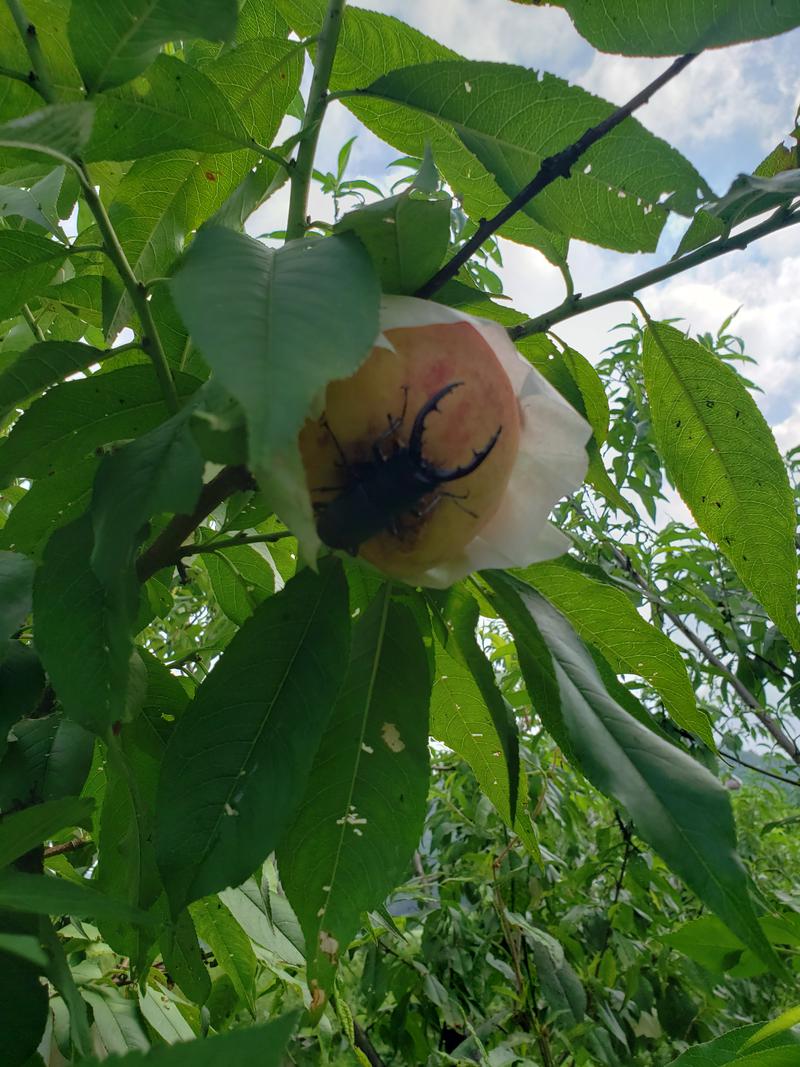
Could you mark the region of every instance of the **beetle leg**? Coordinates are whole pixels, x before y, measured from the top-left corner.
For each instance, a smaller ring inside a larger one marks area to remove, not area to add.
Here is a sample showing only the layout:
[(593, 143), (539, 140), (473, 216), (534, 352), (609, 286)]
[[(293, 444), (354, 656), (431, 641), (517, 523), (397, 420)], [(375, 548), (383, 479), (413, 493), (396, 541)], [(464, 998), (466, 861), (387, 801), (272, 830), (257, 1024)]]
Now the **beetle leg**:
[(441, 502), (443, 496), (451, 494), (436, 493), (428, 503), (421, 509), (411, 509), (414, 516), (419, 520), (423, 519), (433, 511)]
[(457, 507), (472, 518), (477, 519), (479, 515), (462, 504), (461, 501), (466, 498), (469, 494), (454, 494), (440, 489), (440, 496), (446, 498), (451, 499)]
[(424, 404), (415, 417), (408, 443), (408, 450), (414, 460), (418, 463), (422, 458), (422, 439), (427, 417), (434, 411), (439, 411), (438, 404), (446, 396), (465, 382), (456, 380), (441, 388)]
[(502, 426), (500, 426), (484, 447), (478, 451), (473, 451), (473, 459), (466, 465), (448, 470), (430, 466), (428, 473), (440, 483), (455, 481), (470, 474), (480, 467), (492, 451), (498, 440), (502, 431)]
[(377, 437), (373, 444), (372, 449), (373, 455), (376, 461), (381, 463), (386, 462), (386, 458), (383, 453), (381, 447), (381, 443), (398, 431), (404, 422), (407, 410), (409, 386), (402, 386), (404, 394), (404, 402), (402, 411), (400, 415), (395, 417), (387, 413), (388, 428)]
[(346, 455), (340, 443), (334, 433), (325, 415), (320, 418), (319, 422), (322, 427), (327, 430), (329, 435), (337, 450), (340, 457), (342, 466), (346, 469), (350, 469), (350, 464)]

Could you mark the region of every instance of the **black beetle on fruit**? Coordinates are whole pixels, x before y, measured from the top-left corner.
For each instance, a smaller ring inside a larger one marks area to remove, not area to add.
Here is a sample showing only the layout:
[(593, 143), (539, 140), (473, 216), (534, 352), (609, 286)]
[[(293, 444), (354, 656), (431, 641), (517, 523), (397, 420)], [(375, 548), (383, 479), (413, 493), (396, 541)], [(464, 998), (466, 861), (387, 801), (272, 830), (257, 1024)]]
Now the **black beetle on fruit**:
[[(414, 419), (407, 446), (396, 443), (391, 455), (383, 455), (382, 443), (397, 433), (405, 418), (408, 390), (402, 414), (395, 418), (389, 417), (389, 427), (371, 445), (372, 459), (350, 462), (328, 426), (339, 453), (346, 481), (343, 486), (319, 487), (312, 492), (334, 492), (339, 494), (330, 501), (315, 505), (319, 538), (329, 547), (356, 555), (361, 544), (385, 530), (400, 534), (398, 519), (408, 512), (420, 519), (445, 497), (459, 499), (455, 494), (437, 490), (474, 472), (490, 455), (502, 431), (501, 425), (483, 448), (473, 452), (473, 459), (463, 466), (449, 469), (439, 468), (425, 459), (421, 448), (427, 416), (438, 410), (440, 401), (464, 383), (456, 380), (439, 389), (420, 409)], [(430, 494), (437, 494), (421, 513), (414, 507)]]

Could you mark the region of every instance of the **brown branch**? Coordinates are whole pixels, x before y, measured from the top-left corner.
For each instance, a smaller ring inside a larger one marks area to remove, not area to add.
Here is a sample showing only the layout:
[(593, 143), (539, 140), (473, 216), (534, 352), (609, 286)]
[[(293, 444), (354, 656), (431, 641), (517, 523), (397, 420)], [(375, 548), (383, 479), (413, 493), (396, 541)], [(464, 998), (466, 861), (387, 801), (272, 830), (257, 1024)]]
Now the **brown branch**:
[(73, 839), (64, 843), (46, 847), (43, 852), (45, 858), (56, 856), (75, 851), (91, 843), (88, 839)]
[(415, 296), (428, 299), (457, 274), (460, 269), (490, 236), (522, 209), (536, 196), (558, 178), (569, 178), (574, 165), (586, 151), (629, 117), (640, 107), (648, 102), (655, 93), (688, 66), (696, 57), (698, 53), (687, 53), (674, 61), (671, 66), (634, 97), (601, 122), (587, 130), (578, 140), (559, 152), (543, 160), (536, 175), (508, 204), (489, 220), (481, 220), (475, 233), (433, 277), (416, 291)]
[(203, 486), (197, 505), (190, 515), (175, 515), (165, 529), (138, 559), (136, 568), (139, 581), (144, 582), (164, 567), (174, 565), (183, 554), (181, 550), (184, 541), (216, 507), (235, 492), (254, 488), (255, 482), (245, 466), (230, 466), (225, 468), (213, 479)]
[(364, 1054), (372, 1067), (386, 1067), (385, 1063), (378, 1053), (371, 1041), (367, 1033), (356, 1020), (353, 1020), (354, 1032), (354, 1043)]

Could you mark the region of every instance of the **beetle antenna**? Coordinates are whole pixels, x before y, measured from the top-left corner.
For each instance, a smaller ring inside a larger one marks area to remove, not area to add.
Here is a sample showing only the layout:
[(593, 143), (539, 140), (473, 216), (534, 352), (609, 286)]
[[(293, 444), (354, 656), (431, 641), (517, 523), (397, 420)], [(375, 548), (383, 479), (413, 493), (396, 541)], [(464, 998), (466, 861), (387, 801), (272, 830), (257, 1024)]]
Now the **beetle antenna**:
[(437, 391), (423, 406), (415, 417), (408, 443), (408, 450), (414, 460), (418, 462), (422, 459), (422, 439), (427, 417), (434, 411), (439, 411), (438, 405), (441, 400), (455, 389), (465, 384), (462, 380), (447, 384)]
[(473, 452), (473, 459), (466, 465), (449, 470), (431, 467), (430, 473), (435, 476), (437, 482), (442, 483), (454, 481), (473, 473), (489, 456), (496, 444), (502, 431), (502, 426), (500, 426), (481, 451)]

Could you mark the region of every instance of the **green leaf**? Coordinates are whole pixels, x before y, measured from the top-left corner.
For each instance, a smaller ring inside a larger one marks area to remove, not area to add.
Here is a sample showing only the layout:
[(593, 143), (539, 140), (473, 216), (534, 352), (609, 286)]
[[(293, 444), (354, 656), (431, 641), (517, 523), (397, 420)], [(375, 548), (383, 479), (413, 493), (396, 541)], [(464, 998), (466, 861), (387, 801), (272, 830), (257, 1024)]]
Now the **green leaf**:
[(87, 161), (136, 159), (176, 149), (191, 149), (206, 153), (228, 152), (235, 149), (252, 148), (252, 137), (227, 98), (211, 78), (173, 56), (159, 55), (146, 73), (130, 84), (104, 94), (98, 99), (92, 135), (82, 157)]
[(728, 795), (716, 779), (695, 760), (632, 718), (606, 691), (591, 658), (564, 618), (529, 586), (492, 571), (490, 582), (495, 595), (492, 599), (512, 630), (527, 690), (549, 730), (552, 723), (565, 740), (565, 750), (592, 784), (627, 808), (640, 836), (657, 850), (674, 872), (772, 969), (781, 974), (783, 968), (758, 923), (749, 894), (749, 880), (736, 851), (736, 834)]
[[(674, 55), (733, 44), (738, 42), (769, 37), (785, 32), (800, 24), (800, 14), (793, 0), (775, 0), (767, 5), (760, 0), (717, 0), (712, 4), (699, 0), (637, 0), (633, 5), (627, 0), (606, 0), (601, 6), (593, 0), (545, 0), (546, 4), (562, 7), (569, 15), (579, 33), (600, 50), (625, 55)], [(516, 0), (523, 3), (538, 3), (540, 0)]]
[(230, 40), (235, 32), (237, 13), (236, 0), (128, 0), (123, 4), (108, 5), (104, 0), (72, 0), (69, 26), (69, 36), (76, 60), (88, 92), (94, 93), (129, 81), (145, 70), (156, 57), (161, 45), (167, 42), (199, 37), (215, 40)]
[[(575, 142), (585, 131), (613, 113), (614, 106), (548, 73), (538, 77), (527, 68), (482, 62), (450, 61), (403, 68), (376, 80), (365, 91), (367, 95), (398, 103), (451, 125), (464, 144), (491, 173), (509, 200), (534, 178), (545, 158)], [(569, 180), (553, 182), (522, 210), (545, 229), (621, 251), (654, 250), (670, 210), (692, 215), (707, 187), (695, 168), (668, 144), (650, 133), (631, 117), (582, 155)]]
[(35, 111), (0, 125), (0, 147), (27, 150), (52, 156), (63, 161), (79, 154), (90, 137), (94, 116), (94, 107), (87, 103), (54, 105)]
[[(470, 702), (478, 717), (484, 720), (487, 711), (492, 721), (491, 735), (484, 744), (475, 746), (481, 751), (483, 761), (491, 751), (492, 757), (487, 762), (493, 766), (483, 785), (493, 783), (493, 793), (503, 798), (503, 806), (499, 810), (510, 826), (515, 823), (520, 766), (518, 733), (513, 711), (504, 699), (497, 686), (493, 669), (479, 645), (476, 636), (480, 610), (477, 600), (458, 587), (448, 593), (443, 605), (449, 637), (447, 644), (448, 658), (457, 660), (461, 666), (456, 671), (468, 689), (478, 688), (477, 708), (474, 696)], [(499, 748), (502, 754), (506, 772), (502, 783), (497, 781), (497, 769), (494, 753)]]
[(5, 815), (0, 826), (0, 867), (5, 867), (40, 843), (52, 837), (63, 828), (87, 824), (94, 804), (89, 798), (68, 797), (33, 806), (18, 812)]
[(263, 602), (237, 633), (179, 721), (167, 748), (162, 771), (156, 819), (156, 845), (158, 860), (175, 913), (187, 902), (243, 881), (273, 848), (302, 796), (316, 750), (345, 671), (349, 638), (347, 592), (340, 566), (333, 559), (322, 564), (319, 575), (304, 570), (279, 593)]
[(183, 909), (173, 924), (168, 924), (161, 937), (160, 944), (166, 970), (185, 995), (196, 1004), (205, 1004), (211, 993), (211, 981), (200, 948), (194, 923), (188, 909)]
[(92, 502), (92, 518), (95, 538), (91, 561), (95, 574), (108, 586), (122, 570), (132, 567), (144, 524), (154, 515), (163, 512), (191, 515), (202, 488), (204, 461), (189, 427), (190, 407), (184, 407), (179, 414), (103, 459), (95, 480)]
[(352, 237), (298, 240), (276, 251), (225, 228), (206, 228), (199, 233), (171, 284), (174, 300), (198, 346), (226, 389), (237, 399), (247, 413), (251, 455), (257, 465), (268, 464), (272, 450), (293, 444), (313, 400), (331, 379), (347, 377), (354, 372), (369, 351), (377, 335), (379, 288), (364, 248)]
[(9, 647), (5, 639), (11, 637), (18, 629), (30, 613), (32, 605), (32, 589), (35, 567), (34, 563), (24, 555), (8, 551), (0, 551), (0, 659), (1, 661)]
[(0, 758), (6, 750), (9, 729), (19, 720), (33, 712), (42, 697), (45, 684), (45, 677), (38, 657), (33, 648), (18, 641), (10, 641), (5, 656), (0, 662)]
[(65, 246), (31, 232), (6, 229), (0, 229), (0, 320), (11, 317), (30, 299), (35, 296), (48, 285), (68, 254)]
[(47, 987), (40, 980), (37, 968), (24, 959), (1, 952), (0, 957), (0, 999), (5, 1007), (4, 1014), (7, 1018), (13, 1004), (13, 1023), (0, 1028), (0, 1061), (12, 1067), (26, 1064), (36, 1051), (42, 1037), (49, 1015), (49, 1001)]
[(186, 1042), (192, 1042), (197, 1036), (197, 1022), (194, 1029), (181, 1012), (174, 996), (155, 985), (150, 985), (139, 991), (139, 1006), (142, 1016), (162, 1041), (169, 1045)]
[(199, 935), (210, 947), (218, 964), (231, 981), (242, 1002), (254, 1016), (255, 1010), (257, 961), (249, 939), (242, 928), (222, 901), (214, 895), (198, 901), (190, 906), (190, 911)]
[(131, 643), (129, 632), (130, 619), (134, 616), (138, 590), (129, 589), (127, 602), (101, 585), (91, 568), (89, 560), (93, 541), (90, 517), (84, 516), (56, 532), (50, 539), (34, 583), (33, 602), (36, 622), (35, 635), (36, 646), (66, 715), (93, 731), (101, 733), (124, 716), (130, 675)]
[(0, 547), (18, 550), (38, 560), (47, 541), (54, 530), (66, 524), (85, 512), (90, 501), (92, 484), (98, 461), (94, 456), (34, 482), (31, 487), (15, 505), (5, 526), (0, 531)]
[(59, 711), (40, 718), (26, 719), (16, 723), (9, 736), (8, 752), (0, 768), (0, 806), (8, 810), (36, 802), (54, 800), (79, 794), (83, 787), (90, 769), (95, 738), (79, 724), (67, 718)]
[(77, 372), (101, 362), (110, 356), (110, 351), (98, 349), (84, 343), (63, 341), (44, 341), (33, 345), (21, 353), (17, 360), (0, 374), (0, 414), (4, 415), (11, 409), (47, 387)]
[(643, 368), (656, 440), (668, 472), (701, 529), (718, 545), (748, 589), (756, 596), (795, 648), (800, 648), (800, 627), (796, 613), (797, 564), (794, 502), (786, 471), (768, 424), (739, 376), (713, 353), (666, 324), (654, 324), (645, 331)]
[[(41, 188), (45, 181), (36, 184), (29, 189), (24, 189), (11, 185), (0, 185), (0, 218), (17, 217), (28, 220), (49, 231), (59, 239), (63, 239), (58, 223), (58, 219), (44, 202)], [(57, 168), (53, 173), (60, 172), (63, 178), (64, 168)]]
[[(318, 751), (302, 804), (277, 849), (281, 881), (304, 931), (310, 988), (330, 994), (339, 960), (359, 926), (361, 913), (379, 906), (402, 878), (422, 832), (429, 776), (428, 729), (430, 678), (425, 650), (414, 618), (405, 607), (390, 602), (388, 586), (356, 623), (348, 673)], [(314, 1008), (325, 1002), (316, 993)]]
[(533, 926), (521, 916), (511, 913), (508, 917), (510, 922), (520, 927), (532, 950), (536, 971), (542, 994), (552, 1012), (558, 1015), (567, 1016), (568, 1023), (578, 1024), (583, 1020), (587, 1005), (586, 994), (577, 975), (566, 959), (563, 947), (558, 940), (543, 930)]
[(90, 886), (45, 875), (27, 874), (11, 870), (0, 873), (0, 907), (42, 915), (72, 915), (83, 918), (101, 919), (105, 917), (150, 926), (156, 921), (154, 917), (119, 900), (106, 896)]
[(203, 553), (202, 560), (210, 579), (213, 591), (222, 612), (237, 625), (241, 626), (253, 613), (257, 606), (274, 591), (274, 574), (268, 562), (255, 548), (243, 545), (212, 553)]
[[(260, 1067), (280, 1067), (283, 1061), (283, 1053), (297, 1022), (297, 1014), (290, 1014), (269, 1023), (235, 1030), (203, 1040), (164, 1046), (157, 1046), (145, 1053), (131, 1052), (125, 1056), (126, 1067), (196, 1067), (218, 1067), (222, 1062), (227, 1067), (250, 1067), (257, 1062)], [(80, 1060), (75, 1067), (100, 1067), (100, 1061), (93, 1058)], [(112, 1066), (118, 1062), (118, 1057), (111, 1056), (101, 1062)]]
[(564, 560), (536, 564), (526, 569), (525, 578), (567, 618), (579, 636), (599, 650), (618, 674), (633, 674), (643, 678), (660, 694), (671, 717), (680, 726), (698, 736), (714, 751), (715, 745), (708, 716), (697, 707), (693, 688), (677, 646), (665, 635), (647, 622), (639, 613), (631, 599), (621, 590), (587, 576)]
[(670, 1063), (669, 1067), (740, 1067), (793, 1067), (797, 1060), (800, 1037), (792, 1033), (782, 1033), (770, 1039), (767, 1047), (749, 1056), (743, 1049), (747, 1041), (761, 1029), (761, 1024), (754, 1024), (738, 1028), (708, 1042), (689, 1049)]
[[(438, 167), (448, 184), (456, 192), (470, 219), (490, 218), (507, 203), (507, 198), (490, 175), (447, 125), (420, 113), (402, 109), (382, 100), (348, 97), (342, 101), (370, 130), (403, 153), (420, 158), (429, 144)], [(330, 86), (337, 91), (367, 86), (381, 75), (411, 65), (458, 58), (457, 54), (398, 19), (371, 11), (348, 6), (345, 11)], [(500, 235), (539, 248), (553, 262), (564, 262), (568, 243), (560, 236), (545, 229), (526, 216), (518, 215), (501, 228)], [(278, 0), (281, 11), (294, 30), (302, 37), (318, 34), (326, 9), (325, 0)]]
[(84, 986), (81, 994), (92, 1010), (94, 1027), (108, 1053), (122, 1055), (134, 1050), (146, 1051), (150, 1044), (135, 1003), (124, 997), (112, 987), (103, 986), (101, 992), (95, 988)]
[[(100, 445), (137, 437), (162, 423), (168, 415), (160, 387), (150, 364), (129, 366), (57, 385), (34, 403), (19, 419), (0, 449), (0, 479), (21, 475), (33, 478), (45, 476), (83, 459)], [(199, 381), (187, 375), (176, 375), (176, 386), (180, 397), (186, 397), (197, 389)]]
[(516, 815), (512, 818), (512, 813), (508, 768), (503, 759), (501, 738), (483, 695), (469, 666), (437, 645), (436, 649), (435, 672), (431, 703), (431, 736), (445, 744), (469, 763), (483, 792), (494, 805), (506, 825), (519, 836), (531, 854), (536, 855), (538, 851), (535, 834), (526, 808), (527, 794), (527, 779), (523, 771), (518, 776)]
[[(110, 208), (111, 220), (137, 277), (146, 278), (168, 275), (183, 248), (185, 237), (218, 210), (259, 162), (258, 153), (246, 150), (202, 155), (184, 149), (135, 162), (120, 181)], [(203, 73), (215, 83), (250, 130), (257, 130), (261, 143), (270, 144), (297, 89), (302, 71), (302, 54), (287, 40), (261, 39), (244, 42), (203, 67)], [(109, 343), (129, 321), (132, 313), (128, 298), (110, 267), (106, 273), (105, 316), (109, 326)]]
[(410, 191), (405, 193), (361, 207), (345, 215), (335, 226), (334, 233), (353, 232), (361, 240), (370, 256), (384, 292), (389, 293), (412, 294), (435, 273), (444, 259), (449, 245), (451, 201), (449, 197), (430, 198)]
[(38, 937), (32, 935), (8, 933), (0, 933), (0, 953), (7, 953), (18, 957), (31, 963), (38, 968), (46, 967), (48, 962), (47, 957), (40, 945)]
[(775, 1035), (785, 1032), (800, 1024), (800, 1006), (795, 1006), (783, 1012), (779, 1016), (763, 1026), (754, 1034), (748, 1038), (743, 1047), (748, 1048), (753, 1045), (758, 1044)]

